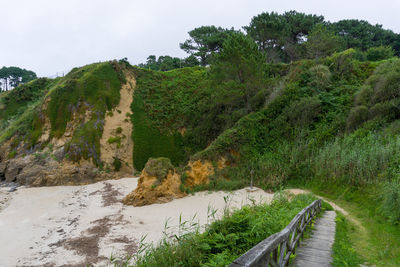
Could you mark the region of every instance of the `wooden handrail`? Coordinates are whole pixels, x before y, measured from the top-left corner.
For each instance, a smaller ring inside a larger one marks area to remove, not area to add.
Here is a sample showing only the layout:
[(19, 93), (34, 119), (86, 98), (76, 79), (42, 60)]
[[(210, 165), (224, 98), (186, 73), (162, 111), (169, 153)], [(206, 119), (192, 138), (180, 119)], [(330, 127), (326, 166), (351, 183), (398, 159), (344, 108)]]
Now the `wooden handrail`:
[(244, 267), (242, 266), (251, 267), (269, 267), (267, 266), (280, 267), (287, 266), (289, 263), (290, 256), (295, 253), (296, 247), (298, 246), (300, 238), (303, 238), (304, 233), (308, 226), (312, 224), (313, 219), (321, 210), (321, 199), (318, 199), (305, 208), (295, 216), (288, 226), (281, 231), (270, 236), (262, 241), (230, 264), (229, 267)]

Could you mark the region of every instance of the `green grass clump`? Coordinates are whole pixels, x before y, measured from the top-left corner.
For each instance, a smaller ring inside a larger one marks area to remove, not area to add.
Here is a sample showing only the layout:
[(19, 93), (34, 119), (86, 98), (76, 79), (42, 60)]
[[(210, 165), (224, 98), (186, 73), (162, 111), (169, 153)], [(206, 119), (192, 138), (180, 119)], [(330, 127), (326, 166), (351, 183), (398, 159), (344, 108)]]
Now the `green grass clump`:
[(396, 177), (390, 181), (386, 182), (384, 186), (383, 193), (383, 202), (382, 206), (383, 212), (389, 220), (391, 222), (396, 225), (400, 225), (400, 177), (399, 173), (396, 173)]
[(118, 149), (119, 147), (120, 149), (121, 143), (121, 137), (119, 136), (116, 136), (112, 137), (108, 137), (110, 138), (106, 141), (110, 144), (116, 143)]
[(114, 157), (113, 162), (113, 164), (112, 162), (115, 171), (119, 171), (121, 169), (122, 165), (122, 163), (120, 159), (116, 157)]
[(174, 170), (174, 168), (171, 162), (168, 158), (161, 157), (159, 158), (150, 158), (146, 164), (144, 169), (148, 174), (148, 175), (157, 177), (157, 179), (160, 183), (166, 177), (169, 171)]
[(161, 267), (166, 266), (170, 267), (175, 266), (227, 266), (238, 257), (258, 243), (267, 237), (285, 228), (295, 215), (312, 202), (315, 198), (310, 195), (298, 195), (290, 202), (286, 198), (280, 197), (276, 198), (270, 205), (245, 206), (231, 214), (227, 211), (223, 218), (214, 222), (205, 229), (204, 233), (200, 233), (199, 229), (191, 233), (185, 233), (181, 236), (177, 236), (175, 241), (162, 241), (159, 246), (148, 249), (143, 255), (139, 255), (137, 260), (134, 266), (157, 266)]
[(342, 214), (338, 212), (336, 219), (336, 226), (335, 241), (333, 245), (333, 267), (352, 266), (360, 266), (363, 262), (360, 257), (355, 250), (349, 236), (350, 236), (351, 232), (354, 232), (356, 226), (352, 225), (346, 217)]

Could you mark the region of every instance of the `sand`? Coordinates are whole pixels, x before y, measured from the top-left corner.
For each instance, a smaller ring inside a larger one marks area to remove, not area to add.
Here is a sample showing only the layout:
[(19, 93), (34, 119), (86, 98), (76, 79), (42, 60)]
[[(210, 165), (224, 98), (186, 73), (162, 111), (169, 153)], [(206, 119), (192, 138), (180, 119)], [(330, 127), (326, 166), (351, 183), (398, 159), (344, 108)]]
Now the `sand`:
[(225, 192), (201, 192), (168, 203), (151, 205), (142, 207), (125, 206), (120, 202), (122, 198), (134, 189), (137, 184), (137, 178), (124, 178), (124, 179), (104, 181), (89, 185), (81, 186), (66, 186), (31, 188), (20, 188), (15, 192), (5, 194), (5, 189), (0, 190), (0, 197), (5, 196), (5, 204), (0, 205), (0, 266), (35, 266), (39, 265), (62, 266), (80, 266), (90, 263), (96, 266), (107, 266), (111, 255), (118, 257), (123, 257), (136, 252), (139, 240), (146, 235), (145, 242), (155, 244), (166, 236), (171, 236), (179, 232), (179, 220), (186, 221), (203, 226), (220, 216), (227, 206), (231, 209), (238, 208), (246, 204), (268, 202), (272, 200), (273, 195), (259, 189), (253, 190), (243, 189), (229, 193)]

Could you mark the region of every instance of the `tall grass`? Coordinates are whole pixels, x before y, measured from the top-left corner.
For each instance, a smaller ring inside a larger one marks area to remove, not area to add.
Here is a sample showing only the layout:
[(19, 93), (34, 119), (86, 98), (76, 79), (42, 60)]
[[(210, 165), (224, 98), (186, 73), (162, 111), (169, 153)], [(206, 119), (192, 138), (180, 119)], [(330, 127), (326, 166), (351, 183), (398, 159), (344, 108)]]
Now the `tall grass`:
[(283, 229), (292, 220), (294, 216), (306, 206), (316, 199), (310, 195), (299, 195), (289, 201), (284, 197), (275, 198), (271, 205), (265, 204), (254, 206), (245, 206), (231, 213), (226, 212), (222, 219), (214, 222), (206, 228), (202, 234), (198, 231), (192, 233), (188, 233), (178, 238), (174, 241), (161, 241), (159, 245), (150, 248), (143, 254), (138, 256), (134, 266), (140, 267), (151, 266), (165, 267), (180, 266), (224, 266), (228, 265), (239, 256), (267, 237)]
[(330, 179), (355, 185), (362, 185), (380, 182), (384, 177), (393, 162), (393, 157), (400, 155), (400, 137), (396, 136), (391, 136), (385, 137), (378, 134), (370, 133), (365, 136), (348, 135), (343, 138), (336, 138), (334, 141), (327, 144), (317, 152), (312, 163), (315, 174), (319, 179)]

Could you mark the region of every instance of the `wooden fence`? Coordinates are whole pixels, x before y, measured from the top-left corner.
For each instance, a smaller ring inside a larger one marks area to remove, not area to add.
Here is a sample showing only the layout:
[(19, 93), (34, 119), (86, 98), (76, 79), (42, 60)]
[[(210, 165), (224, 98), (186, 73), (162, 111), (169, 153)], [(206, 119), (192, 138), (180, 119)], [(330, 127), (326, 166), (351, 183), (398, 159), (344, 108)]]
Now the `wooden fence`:
[(280, 267), (287, 266), (289, 263), (290, 256), (295, 253), (296, 248), (299, 244), (300, 238), (303, 238), (305, 232), (308, 226), (311, 226), (313, 219), (321, 210), (321, 199), (316, 200), (297, 214), (287, 227), (280, 232), (274, 234), (259, 243), (240, 257), (235, 260), (229, 267), (240, 267), (244, 266), (251, 267), (269, 267), (267, 266)]

